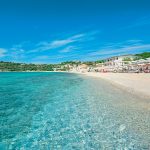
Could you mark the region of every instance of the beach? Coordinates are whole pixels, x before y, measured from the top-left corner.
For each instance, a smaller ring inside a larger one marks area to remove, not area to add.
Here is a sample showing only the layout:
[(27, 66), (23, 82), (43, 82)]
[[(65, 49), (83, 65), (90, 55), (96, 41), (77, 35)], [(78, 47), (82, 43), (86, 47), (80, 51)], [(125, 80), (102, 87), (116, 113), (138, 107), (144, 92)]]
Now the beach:
[(138, 95), (144, 97), (148, 97), (149, 99), (150, 95), (150, 74), (143, 73), (139, 74), (135, 73), (102, 73), (90, 72), (86, 72), (84, 73), (80, 73), (85, 75), (87, 76), (96, 77), (106, 80), (110, 82), (114, 85), (119, 87), (120, 88), (127, 90), (127, 91), (132, 93), (133, 94)]

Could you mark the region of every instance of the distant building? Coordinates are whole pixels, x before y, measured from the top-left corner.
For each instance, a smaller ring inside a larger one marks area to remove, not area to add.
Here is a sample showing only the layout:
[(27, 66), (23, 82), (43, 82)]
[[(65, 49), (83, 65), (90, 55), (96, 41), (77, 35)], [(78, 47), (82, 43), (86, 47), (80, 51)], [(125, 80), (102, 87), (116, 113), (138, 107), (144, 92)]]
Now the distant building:
[(82, 72), (88, 72), (89, 68), (89, 66), (85, 64), (82, 64), (77, 66), (77, 71)]
[(104, 72), (122, 72), (127, 69), (127, 65), (132, 63), (130, 62), (133, 61), (135, 57), (134, 55), (123, 55), (121, 56), (116, 56), (108, 58), (104, 60), (104, 65), (105, 67), (103, 69)]
[[(118, 72), (122, 73), (129, 72), (148, 72), (146, 73), (150, 72), (150, 58), (137, 60), (135, 58), (137, 57), (134, 55), (125, 55), (121, 56), (116, 56), (105, 59), (104, 62), (100, 63), (87, 64), (83, 63), (74, 65), (72, 64), (68, 66), (69, 70), (69, 71), (76, 72)], [(66, 65), (65, 67), (67, 67)]]
[(109, 58), (105, 59), (105, 65), (108, 66), (124, 66), (122, 65), (126, 64), (127, 61), (133, 61), (135, 57), (134, 55), (123, 55), (121, 56), (116, 56)]

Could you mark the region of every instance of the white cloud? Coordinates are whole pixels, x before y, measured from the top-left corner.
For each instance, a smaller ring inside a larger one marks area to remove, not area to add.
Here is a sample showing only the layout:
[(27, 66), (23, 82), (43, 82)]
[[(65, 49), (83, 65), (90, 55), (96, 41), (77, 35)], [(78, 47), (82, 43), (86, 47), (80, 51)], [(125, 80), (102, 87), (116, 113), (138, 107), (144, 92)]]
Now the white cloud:
[(77, 49), (77, 48), (73, 46), (69, 46), (59, 51), (61, 53), (67, 53), (72, 51), (73, 50)]
[(36, 52), (49, 50), (64, 47), (62, 46), (66, 46), (72, 43), (78, 42), (82, 41), (84, 36), (86, 35), (84, 34), (77, 34), (75, 35), (74, 35), (68, 38), (64, 39), (60, 39), (54, 40), (50, 42), (39, 42), (37, 45), (38, 47), (34, 49), (29, 51), (29, 53), (31, 53)]
[(6, 54), (7, 50), (3, 48), (0, 48), (0, 57), (4, 57)]
[(85, 34), (77, 34), (71, 37), (69, 38), (71, 39), (75, 39), (73, 40), (81, 38), (85, 36)]
[[(99, 33), (98, 31), (89, 31), (91, 32), (72, 34), (73, 35), (66, 37), (68, 38), (59, 38), (53, 39), (50, 41), (42, 41), (37, 43), (33, 43), (29, 41), (26, 41), (19, 44), (13, 45), (7, 51), (9, 51), (9, 53), (7, 53), (7, 57), (11, 60), (19, 61), (24, 60), (31, 61), (31, 60), (39, 62), (44, 61), (42, 62), (49, 60), (55, 60), (60, 59), (58, 60), (64, 59), (68, 60), (68, 56), (71, 59), (77, 57), (77, 55), (81, 55), (77, 52), (74, 52), (74, 50), (79, 49), (81, 49), (82, 46), (83, 48), (85, 44), (95, 39), (95, 35)], [(6, 52), (6, 50), (1, 48), (0, 51), (0, 57), (2, 57), (4, 56)], [(50, 50), (54, 50), (56, 52), (54, 53), (50, 53)], [(45, 56), (45, 55), (49, 55), (50, 56)]]
[(75, 41), (72, 39), (67, 39), (65, 40), (57, 40), (50, 43), (50, 47), (53, 48), (55, 48), (63, 46), (71, 43)]
[(92, 52), (87, 55), (95, 57), (93, 56), (95, 56), (114, 55), (127, 54), (132, 53), (136, 53), (144, 51), (148, 51), (149, 50), (150, 52), (150, 44), (144, 44), (140, 42), (142, 41), (138, 42), (136, 42), (131, 40), (129, 41), (121, 43), (123, 44), (119, 43), (109, 44), (109, 46), (106, 46), (101, 49), (94, 52)]

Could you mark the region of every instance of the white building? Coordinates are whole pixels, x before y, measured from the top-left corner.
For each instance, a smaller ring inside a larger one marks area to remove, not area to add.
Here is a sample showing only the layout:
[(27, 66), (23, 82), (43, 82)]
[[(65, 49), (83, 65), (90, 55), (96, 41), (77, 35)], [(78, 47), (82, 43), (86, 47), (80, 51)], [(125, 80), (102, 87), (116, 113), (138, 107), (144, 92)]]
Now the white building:
[(134, 60), (135, 56), (133, 55), (124, 55), (120, 56), (116, 56), (106, 59), (105, 58), (105, 62), (104, 64), (106, 67), (105, 66), (106, 70), (106, 71), (111, 72), (122, 72), (122, 71), (127, 69), (127, 65), (130, 65), (133, 60)]

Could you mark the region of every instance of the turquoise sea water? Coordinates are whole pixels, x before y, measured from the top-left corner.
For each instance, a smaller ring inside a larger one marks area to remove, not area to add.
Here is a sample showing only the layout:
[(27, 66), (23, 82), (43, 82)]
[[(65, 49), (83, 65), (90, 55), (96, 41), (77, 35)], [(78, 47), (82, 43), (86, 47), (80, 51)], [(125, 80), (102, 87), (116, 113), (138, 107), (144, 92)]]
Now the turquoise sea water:
[(150, 149), (150, 112), (146, 106), (149, 101), (133, 96), (103, 80), (86, 76), (66, 73), (0, 73), (0, 150), (6, 149), (27, 150), (96, 150), (146, 150)]

